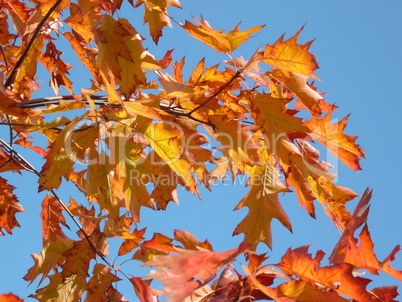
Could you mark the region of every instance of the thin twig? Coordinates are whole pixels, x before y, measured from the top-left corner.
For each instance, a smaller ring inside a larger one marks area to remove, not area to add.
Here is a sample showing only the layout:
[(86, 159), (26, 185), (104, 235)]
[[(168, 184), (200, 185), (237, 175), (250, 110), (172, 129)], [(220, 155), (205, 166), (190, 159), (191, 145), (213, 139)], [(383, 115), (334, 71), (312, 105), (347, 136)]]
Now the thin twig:
[(237, 78), (240, 77), (241, 74), (243, 70), (241, 69), (234, 74), (230, 80), (223, 85), (210, 97), (205, 101), (189, 112), (188, 111), (188, 115), (190, 115), (204, 106), (209, 102), (216, 97), (226, 88)]
[(49, 10), (43, 18), (39, 23), (32, 35), (32, 36), (27, 46), (19, 59), (14, 66), (7, 79), (5, 83), (5, 87), (9, 87), (13, 81), (16, 74), (18, 70), (26, 58), (28, 54), (28, 53), (35, 41), (39, 34), (42, 27), (47, 20), (57, 7), (62, 1), (63, 0), (57, 0), (55, 3)]
[(5, 49), (4, 51), (4, 47), (0, 42), (0, 46), (1, 52), (3, 56), (6, 69), (7, 70), (9, 69), (9, 65), (8, 60), (6, 56)]
[[(56, 198), (59, 203), (67, 213), (85, 237), (91, 248), (110, 268), (116, 269), (113, 265), (102, 252), (98, 250), (92, 242), (89, 235), (85, 232), (82, 226), (78, 220), (74, 216), (70, 211), (66, 205), (60, 198), (54, 189), (51, 189), (50, 191), (52, 195)], [(21, 162), (26, 170), (35, 174), (39, 177), (41, 177), (40, 173), (20, 154), (12, 147), (4, 141), (5, 140), (0, 139), (0, 143), (8, 149), (8, 151), (18, 157)]]

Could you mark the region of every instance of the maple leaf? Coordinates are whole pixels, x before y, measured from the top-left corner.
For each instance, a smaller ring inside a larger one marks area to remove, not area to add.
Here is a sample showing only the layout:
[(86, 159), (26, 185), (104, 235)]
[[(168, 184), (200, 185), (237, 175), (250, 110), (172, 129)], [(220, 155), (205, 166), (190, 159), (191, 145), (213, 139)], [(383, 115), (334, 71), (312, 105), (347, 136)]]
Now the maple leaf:
[(220, 52), (227, 53), (231, 53), (239, 46), (244, 42), (249, 39), (251, 34), (260, 30), (265, 26), (257, 26), (249, 29), (243, 32), (239, 31), (240, 24), (235, 27), (227, 33), (223, 33), (223, 31), (215, 30), (209, 25), (207, 21), (203, 19), (199, 20), (193, 17), (193, 19), (200, 25), (198, 26), (186, 20), (185, 24), (181, 25), (190, 35), (216, 50)]
[(165, 26), (173, 27), (171, 25), (170, 18), (167, 12), (168, 6), (173, 6), (178, 8), (182, 8), (178, 0), (137, 0), (135, 7), (137, 7), (144, 3), (144, 24), (148, 22), (150, 35), (151, 35), (153, 40), (157, 45), (159, 39), (162, 35), (162, 31)]
[(264, 242), (270, 249), (272, 247), (271, 220), (275, 218), (281, 222), (287, 229), (291, 231), (291, 224), (287, 215), (279, 202), (277, 193), (289, 191), (279, 180), (279, 177), (276, 168), (268, 165), (255, 167), (254, 173), (250, 175), (251, 183), (251, 187), (248, 193), (239, 203), (234, 210), (247, 206), (249, 210), (248, 214), (233, 232), (233, 236), (244, 232), (244, 242), (250, 245), (250, 250), (255, 250), (259, 242)]
[(282, 258), (280, 263), (275, 265), (290, 277), (294, 274), (298, 278), (311, 284), (319, 284), (329, 288), (337, 292), (338, 294), (347, 296), (359, 301), (378, 301), (380, 300), (366, 290), (365, 285), (358, 280), (353, 274), (354, 265), (343, 263), (325, 267), (320, 267), (320, 262), (325, 254), (321, 251), (318, 251), (316, 257), (313, 259), (311, 254), (308, 251), (308, 246), (304, 246), (293, 250), (290, 247)]
[(313, 41), (310, 41), (303, 44), (297, 44), (297, 40), (304, 27), (302, 27), (294, 36), (285, 41), (284, 40), (284, 35), (279, 38), (272, 46), (268, 44), (263, 52), (261, 52), (262, 61), (270, 65), (281, 69), (287, 76), (289, 72), (294, 72), (309, 77), (319, 79), (314, 74), (314, 72), (318, 67), (315, 56), (308, 52), (308, 50)]
[(364, 157), (364, 152), (359, 145), (355, 143), (357, 136), (351, 136), (343, 133), (349, 116), (347, 116), (338, 122), (333, 123), (331, 120), (332, 110), (321, 119), (314, 117), (309, 121), (305, 121), (305, 124), (311, 131), (310, 135), (324, 145), (333, 155), (337, 157), (348, 167), (356, 171), (361, 169), (359, 162), (360, 157)]
[(19, 227), (20, 225), (16, 219), (15, 214), (19, 212), (25, 212), (25, 211), (20, 204), (16, 196), (13, 192), (15, 188), (12, 185), (8, 184), (7, 180), (0, 177), (0, 235), (5, 235), (2, 230), (3, 229), (10, 234), (12, 234), (12, 229), (15, 227)]
[(164, 284), (162, 287), (165, 291), (168, 300), (172, 302), (181, 301), (213, 276), (226, 264), (230, 262), (246, 250), (247, 244), (242, 244), (236, 249), (230, 250), (225, 252), (217, 253), (205, 250), (191, 250), (176, 248), (175, 255), (156, 255), (150, 260), (145, 263), (144, 266), (156, 266), (159, 270), (153, 270), (146, 277), (161, 280)]

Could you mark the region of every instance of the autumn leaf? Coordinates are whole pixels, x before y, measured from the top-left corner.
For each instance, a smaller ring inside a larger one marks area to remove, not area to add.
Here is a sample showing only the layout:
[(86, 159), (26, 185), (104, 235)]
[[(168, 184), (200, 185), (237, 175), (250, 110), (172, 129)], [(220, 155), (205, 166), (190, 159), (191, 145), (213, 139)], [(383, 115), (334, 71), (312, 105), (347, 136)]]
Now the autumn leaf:
[(290, 277), (294, 274), (298, 278), (311, 284), (319, 284), (335, 291), (339, 294), (352, 298), (358, 301), (380, 301), (375, 296), (366, 290), (365, 285), (358, 280), (353, 274), (354, 266), (350, 264), (344, 263), (337, 264), (325, 267), (320, 267), (320, 263), (323, 258), (324, 254), (322, 251), (318, 251), (314, 259), (308, 251), (308, 246), (304, 246), (293, 250), (290, 247), (282, 258), (280, 263), (275, 265)]
[(242, 244), (236, 249), (230, 250), (225, 252), (217, 253), (205, 250), (198, 250), (176, 249), (175, 254), (165, 255), (156, 255), (150, 260), (145, 263), (144, 266), (154, 266), (159, 268), (152, 271), (147, 277), (160, 280), (165, 284), (162, 286), (169, 302), (182, 301), (196, 289), (201, 286), (202, 282), (207, 281), (219, 271), (219, 269), (245, 251), (248, 245)]
[(40, 171), (41, 176), (38, 181), (39, 185), (39, 191), (48, 190), (54, 189), (59, 187), (61, 183), (61, 175), (67, 179), (68, 179), (71, 172), (73, 168), (73, 164), (71, 150), (72, 143), (71, 142), (71, 132), (73, 131), (73, 127), (83, 118), (73, 121), (61, 131), (50, 147), (49, 153), (46, 157), (46, 162), (43, 166), (41, 172)]
[[(42, 49), (44, 45), (44, 40), (43, 36), (39, 36), (34, 42), (32, 47), (30, 49), (28, 54), (23, 62), (20, 67), (14, 82), (13, 90), (21, 95), (23, 99), (27, 100), (31, 98), (33, 91), (37, 89), (34, 77), (36, 73), (37, 68), (37, 64), (42, 54)], [(16, 55), (22, 55), (23, 49), (22, 47)]]
[(184, 151), (181, 145), (182, 133), (171, 123), (158, 123), (156, 124), (150, 124), (143, 133), (146, 140), (155, 151), (171, 168), (181, 178), (192, 193), (197, 194), (196, 183), (191, 172), (193, 164), (189, 160), (184, 157), (182, 152)]
[(159, 39), (162, 35), (162, 31), (165, 26), (171, 27), (170, 17), (167, 12), (168, 6), (173, 6), (178, 8), (182, 8), (178, 0), (137, 0), (135, 7), (137, 7), (144, 3), (144, 24), (148, 22), (150, 35), (151, 35), (153, 40), (157, 45)]
[(12, 234), (12, 229), (15, 227), (19, 227), (20, 225), (16, 219), (15, 214), (22, 212), (26, 212), (19, 203), (19, 201), (13, 191), (14, 191), (15, 187), (9, 184), (6, 179), (0, 177), (0, 235), (5, 235), (3, 229), (10, 234)]
[(120, 280), (116, 275), (111, 272), (110, 268), (103, 264), (98, 263), (93, 266), (93, 275), (91, 279), (89, 279), (86, 299), (89, 301), (106, 301), (114, 298), (112, 297), (116, 295), (115, 291), (112, 296), (110, 294), (113, 287), (113, 283), (114, 283)]
[(86, 288), (86, 274), (81, 270), (77, 275), (73, 275), (64, 279), (60, 273), (49, 276), (49, 284), (42, 288), (37, 290), (36, 294), (30, 295), (31, 298), (35, 298), (39, 301), (52, 301), (75, 302), (79, 300)]
[(262, 53), (261, 51), (262, 61), (274, 67), (279, 68), (289, 77), (289, 72), (293, 72), (313, 78), (318, 79), (318, 77), (314, 75), (314, 71), (319, 68), (315, 56), (308, 52), (309, 48), (313, 41), (310, 41), (303, 44), (297, 44), (297, 40), (304, 27), (303, 27), (293, 36), (284, 42), (284, 35), (277, 40), (272, 46), (268, 44)]
[[(252, 97), (252, 106), (251, 104), (252, 116), (256, 119), (256, 124), (264, 128), (264, 130), (273, 135), (272, 144), (276, 143), (275, 141), (282, 136), (287, 135), (291, 132), (307, 132), (310, 130), (302, 123), (302, 119), (294, 116), (288, 112), (286, 107), (290, 100), (273, 98), (270, 94), (259, 94), (255, 93)], [(268, 140), (272, 138), (268, 136)]]
[(314, 117), (310, 120), (305, 122), (306, 126), (311, 130), (311, 136), (324, 145), (331, 153), (342, 161), (348, 167), (356, 171), (361, 169), (359, 162), (360, 157), (364, 157), (364, 152), (359, 145), (355, 143), (357, 136), (351, 136), (343, 133), (348, 119), (348, 116), (337, 122), (332, 122), (331, 118), (332, 110), (321, 119)]
[(249, 39), (251, 34), (260, 30), (265, 26), (257, 26), (243, 32), (239, 30), (240, 24), (235, 27), (227, 33), (223, 33), (223, 31), (217, 30), (212, 29), (212, 28), (207, 21), (203, 19), (199, 20), (193, 17), (193, 19), (200, 25), (198, 26), (186, 20), (185, 24), (181, 25), (190, 35), (216, 50), (220, 52), (227, 53), (231, 53), (239, 46), (244, 42)]
[(295, 109), (299, 109), (301, 106), (297, 104), (299, 100), (310, 112), (314, 116), (321, 116), (323, 111), (332, 111), (336, 106), (328, 104), (324, 100), (323, 96), (311, 85), (307, 82), (308, 77), (294, 72), (288, 72), (286, 75), (281, 69), (272, 69), (268, 74), (276, 80), (282, 84), (292, 92), (298, 97), (296, 104)]
[(265, 243), (268, 247), (272, 249), (272, 244), (271, 223), (272, 219), (277, 219), (290, 231), (292, 230), (290, 221), (286, 213), (282, 207), (278, 199), (278, 193), (287, 191), (286, 187), (280, 183), (278, 175), (274, 167), (268, 165), (264, 166), (257, 166), (254, 173), (250, 175), (251, 183), (251, 187), (246, 197), (241, 200), (234, 210), (247, 206), (249, 210), (248, 214), (236, 228), (233, 234), (236, 235), (244, 232), (244, 242), (250, 245), (250, 250), (255, 250), (259, 242)]
[(15, 295), (11, 293), (7, 294), (0, 294), (0, 301), (5, 302), (23, 302), (23, 299), (22, 299)]
[(62, 214), (63, 207), (55, 197), (50, 195), (46, 195), (42, 203), (42, 209), (41, 213), (42, 223), (42, 236), (44, 240), (56, 241), (59, 238), (57, 237), (66, 238), (66, 236), (63, 232), (61, 226), (63, 226), (69, 229), (69, 227), (66, 223), (66, 219)]
[(38, 276), (42, 274), (39, 284), (40, 285), (54, 267), (55, 266), (61, 264), (65, 259), (63, 253), (73, 247), (73, 240), (67, 238), (57, 237), (55, 241), (45, 240), (43, 243), (43, 248), (40, 255), (32, 254), (32, 257), (35, 263), (34, 266), (29, 269), (27, 273), (24, 277), (24, 280), (29, 281), (32, 283)]
[(126, 19), (114, 20), (110, 15), (104, 15), (102, 21), (96, 40), (99, 49), (98, 60), (101, 71), (106, 75), (111, 71), (116, 79), (116, 84), (120, 85), (121, 94), (128, 100), (138, 85), (146, 85), (146, 79), (144, 68), (158, 68), (157, 62), (154, 58), (142, 45), (143, 38), (139, 34), (130, 24)]

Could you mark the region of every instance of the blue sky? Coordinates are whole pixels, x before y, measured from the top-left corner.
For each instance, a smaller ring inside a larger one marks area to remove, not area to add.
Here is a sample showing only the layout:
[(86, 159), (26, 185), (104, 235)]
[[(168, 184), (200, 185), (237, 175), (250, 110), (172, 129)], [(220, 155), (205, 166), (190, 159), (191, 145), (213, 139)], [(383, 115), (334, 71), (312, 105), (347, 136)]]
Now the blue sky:
[[(265, 28), (237, 49), (235, 54), (247, 58), (258, 48), (268, 43), (272, 44), (284, 33), (290, 38), (302, 25), (306, 25), (299, 39), (299, 43), (315, 39), (310, 51), (317, 56), (320, 68), (316, 73), (322, 81), (317, 84), (319, 90), (328, 94), (327, 103), (335, 103), (339, 108), (333, 117), (341, 118), (351, 113), (345, 133), (359, 136), (357, 141), (367, 153), (361, 164), (363, 171), (354, 172), (332, 158), (338, 170), (338, 184), (352, 189), (361, 195), (367, 186), (374, 189), (369, 221), (369, 228), (379, 260), (383, 260), (397, 244), (402, 244), (402, 179), (400, 175), (402, 164), (399, 152), (402, 148), (401, 133), (402, 124), (400, 116), (402, 107), (399, 89), (402, 78), (402, 18), (402, 2), (396, 0), (383, 2), (377, 1), (271, 1), (257, 0), (248, 2), (235, 0), (220, 1), (216, 0), (192, 1), (181, 0), (183, 11), (174, 8), (170, 9), (170, 14), (179, 22), (202, 15), (214, 29), (229, 30), (241, 21), (241, 29), (266, 24)], [(153, 232), (159, 232), (172, 237), (174, 228), (189, 231), (202, 241), (208, 239), (217, 252), (234, 248), (241, 242), (242, 236), (231, 237), (233, 230), (246, 214), (247, 210), (231, 211), (248, 190), (243, 185), (226, 183), (221, 186), (213, 186), (213, 193), (201, 189), (202, 202), (184, 191), (179, 191), (180, 205), (171, 204), (166, 212), (156, 212), (144, 209), (139, 228), (147, 227), (147, 238), (151, 238)], [(1, 237), (0, 292), (13, 292), (24, 298), (35, 291), (35, 283), (29, 287), (22, 278), (33, 263), (30, 254), (41, 252), (41, 238), (39, 214), (43, 193), (37, 194), (37, 178), (33, 175), (25, 174), (21, 176), (8, 174), (11, 183), (18, 187), (17, 191), (20, 201), (27, 212), (17, 215), (22, 227), (14, 230), (12, 236)], [(317, 220), (311, 219), (304, 209), (300, 209), (294, 193), (289, 193), (281, 199), (293, 225), (293, 235), (274, 220), (273, 224), (273, 251), (261, 245), (258, 251), (267, 252), (270, 257), (267, 263), (277, 263), (288, 247), (296, 247), (307, 244), (313, 244), (311, 251), (321, 249), (329, 255), (340, 235), (317, 204)], [(167, 50), (175, 48), (173, 55), (176, 60), (186, 57), (186, 71), (190, 72), (199, 60), (205, 57), (207, 65), (214, 65), (228, 58), (189, 36), (175, 24), (173, 29), (166, 29), (159, 45), (162, 50), (158, 50), (148, 39), (149, 51), (159, 57)], [(81, 76), (80, 64), (66, 55), (64, 59), (77, 66), (72, 72), (77, 74), (74, 89), (89, 87), (89, 79)], [(380, 274), (373, 286), (390, 285), (400, 285), (399, 281)], [(138, 263), (130, 263), (123, 266), (125, 272), (137, 276), (145, 271), (137, 269)], [(66, 202), (70, 196), (82, 198), (68, 186), (59, 192)], [(127, 9), (118, 15), (134, 20), (138, 14)], [(46, 88), (47, 78), (42, 85), (42, 90), (36, 96), (53, 95), (52, 91)], [(136, 301), (129, 288), (120, 287), (128, 300)], [(40, 160), (28, 152), (23, 155), (35, 163), (39, 169)], [(402, 270), (402, 252), (393, 263), (394, 267)], [(142, 34), (146, 33), (139, 22), (136, 27)], [(350, 202), (350, 210), (357, 204), (357, 200)], [(1, 129), (0, 136), (4, 139), (5, 131)]]

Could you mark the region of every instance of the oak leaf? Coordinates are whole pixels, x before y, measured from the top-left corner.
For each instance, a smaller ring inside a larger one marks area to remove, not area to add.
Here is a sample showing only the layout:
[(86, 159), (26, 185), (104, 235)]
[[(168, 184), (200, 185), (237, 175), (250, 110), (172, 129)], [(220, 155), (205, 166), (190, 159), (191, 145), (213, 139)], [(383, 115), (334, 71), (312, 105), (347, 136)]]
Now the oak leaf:
[(94, 265), (92, 275), (88, 282), (86, 293), (86, 301), (109, 301), (118, 293), (113, 292), (114, 296), (109, 294), (113, 288), (113, 283), (122, 280), (111, 272), (110, 268), (102, 264), (98, 263)]
[(20, 204), (16, 196), (13, 192), (15, 188), (12, 185), (8, 184), (7, 180), (0, 177), (0, 235), (5, 235), (3, 229), (10, 234), (12, 234), (12, 229), (15, 227), (19, 227), (20, 225), (16, 219), (15, 214), (21, 212), (25, 212), (25, 211)]
[(165, 26), (171, 27), (170, 17), (167, 12), (168, 6), (173, 6), (178, 8), (182, 8), (178, 0), (137, 0), (135, 7), (137, 7), (144, 3), (144, 24), (148, 22), (150, 35), (151, 35), (153, 40), (157, 45), (159, 39), (162, 35), (162, 31)]
[(280, 203), (277, 196), (279, 192), (285, 192), (289, 190), (279, 181), (279, 176), (274, 167), (268, 165), (264, 166), (256, 166), (254, 173), (250, 175), (251, 183), (251, 187), (248, 193), (239, 203), (234, 210), (247, 206), (249, 210), (248, 214), (236, 228), (232, 234), (236, 235), (244, 232), (244, 242), (250, 245), (250, 250), (255, 250), (259, 242), (263, 242), (270, 248), (272, 248), (272, 244), (271, 223), (272, 219), (277, 219), (290, 231), (292, 230), (290, 221), (286, 213)]
[(139, 34), (126, 19), (114, 20), (110, 15), (103, 15), (101, 26), (98, 29), (99, 33), (96, 37), (96, 41), (99, 48), (98, 60), (101, 71), (106, 75), (109, 75), (109, 69), (116, 79), (116, 84), (120, 85), (120, 90), (122, 95), (129, 99), (131, 95), (136, 89), (137, 85), (146, 85), (146, 79), (144, 68), (159, 68), (155, 59), (142, 45), (143, 38)]
[(57, 199), (53, 196), (47, 194), (44, 199), (42, 203), (42, 210), (40, 215), (42, 219), (42, 236), (44, 240), (48, 240), (53, 241), (57, 240), (58, 237), (62, 238), (66, 238), (66, 237), (62, 230), (61, 225), (69, 229), (69, 227), (66, 223), (66, 219), (62, 214), (62, 210), (64, 209)]
[(223, 33), (223, 31), (219, 30), (215, 30), (209, 25), (207, 21), (203, 19), (199, 20), (193, 17), (193, 19), (200, 25), (198, 26), (186, 20), (185, 24), (181, 26), (192, 36), (197, 39), (216, 50), (220, 52), (227, 53), (231, 53), (239, 46), (244, 42), (249, 39), (251, 34), (260, 30), (265, 26), (257, 26), (249, 29), (243, 32), (239, 30), (240, 24), (235, 27), (227, 33)]
[(146, 277), (161, 280), (164, 284), (162, 287), (166, 294), (168, 300), (172, 302), (181, 301), (213, 276), (226, 264), (230, 262), (246, 250), (247, 244), (242, 244), (236, 249), (230, 250), (225, 252), (217, 253), (205, 250), (191, 250), (176, 248), (174, 255), (156, 255), (150, 260), (145, 263), (144, 266), (156, 266), (159, 270), (153, 270)]
[(375, 301), (379, 302), (380, 300), (366, 290), (365, 286), (358, 278), (353, 275), (354, 266), (347, 263), (342, 263), (320, 268), (320, 263), (323, 258), (324, 254), (322, 251), (318, 251), (314, 259), (308, 251), (308, 246), (304, 246), (293, 250), (290, 247), (282, 258), (280, 263), (275, 265), (290, 277), (293, 275), (302, 280), (311, 284), (319, 284), (335, 291), (339, 294), (364, 302)]
[(40, 255), (32, 254), (32, 257), (35, 263), (28, 271), (26, 275), (24, 276), (24, 280), (32, 282), (41, 274), (42, 274), (39, 284), (45, 279), (53, 268), (57, 265), (59, 265), (64, 262), (65, 258), (63, 255), (63, 253), (73, 247), (73, 240), (66, 238), (57, 237), (55, 241), (45, 240), (43, 243), (43, 248)]
[(268, 72), (269, 76), (273, 77), (274, 79), (278, 81), (295, 94), (299, 98), (296, 102), (295, 109), (304, 108), (299, 105), (300, 101), (310, 112), (314, 116), (321, 116), (323, 111), (330, 111), (336, 107), (325, 102), (321, 94), (317, 92), (314, 86), (308, 84), (307, 81), (308, 77), (294, 72), (288, 72), (286, 75), (281, 69), (275, 69)]
[(84, 271), (80, 271), (78, 274), (69, 276), (70, 277), (64, 278), (62, 277), (61, 273), (59, 273), (49, 276), (49, 284), (42, 288), (37, 290), (35, 295), (30, 295), (31, 298), (35, 298), (39, 301), (54, 301), (73, 302), (80, 301), (80, 299), (87, 286), (87, 283), (85, 279), (87, 277)]
[(337, 157), (348, 167), (356, 171), (361, 169), (359, 162), (360, 157), (364, 157), (364, 152), (359, 145), (355, 143), (357, 136), (351, 136), (343, 133), (348, 119), (348, 116), (337, 122), (332, 122), (331, 118), (332, 110), (322, 118), (314, 117), (310, 120), (304, 122), (311, 132), (310, 135), (324, 145), (333, 155)]
[(308, 52), (309, 48), (313, 41), (310, 41), (303, 44), (297, 44), (297, 39), (302, 31), (303, 27), (293, 36), (284, 42), (284, 35), (277, 40), (272, 46), (268, 44), (262, 53), (261, 51), (262, 61), (270, 65), (281, 69), (286, 75), (290, 72), (293, 72), (313, 78), (318, 79), (318, 77), (314, 75), (314, 71), (319, 68), (315, 56)]

